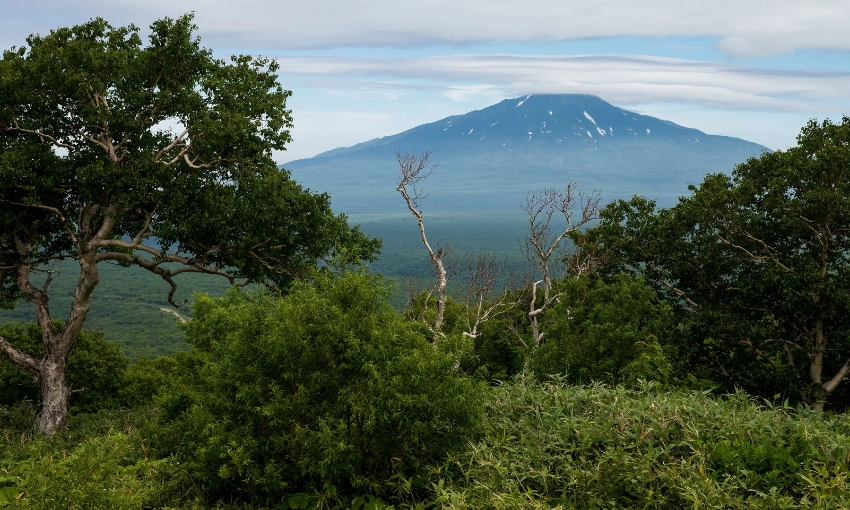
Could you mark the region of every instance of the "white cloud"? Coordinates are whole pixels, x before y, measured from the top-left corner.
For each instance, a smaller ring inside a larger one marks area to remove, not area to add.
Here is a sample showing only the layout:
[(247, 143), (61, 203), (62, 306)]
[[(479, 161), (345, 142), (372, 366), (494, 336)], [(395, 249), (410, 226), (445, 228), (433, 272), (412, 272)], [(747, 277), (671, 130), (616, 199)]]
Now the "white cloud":
[(502, 93), (503, 97), (531, 93), (592, 93), (619, 104), (662, 102), (689, 102), (725, 109), (812, 112), (834, 112), (839, 104), (850, 100), (850, 73), (834, 71), (797, 71), (769, 70), (723, 63), (705, 62), (653, 57), (609, 55), (595, 56), (456, 55), (431, 57), (408, 58), (283, 57), (279, 59), (282, 75), (317, 76), (330, 84), (335, 79), (350, 80), (354, 77), (365, 81), (371, 76), (383, 76), (404, 82), (406, 87), (422, 86), (411, 82), (423, 82), (446, 87), (446, 96)]
[(762, 57), (808, 48), (850, 50), (850, 0), (747, 0), (643, 0), (611, 0), (604, 2), (567, 2), (563, 0), (486, 0), (435, 0), (421, 1), (373, 0), (298, 0), (283, 2), (268, 0), (185, 0), (177, 3), (170, 0), (81, 0), (73, 3), (56, 0), (35, 0), (27, 2), (5, 2), (0, 9), (0, 45), (21, 44), (27, 34), (82, 21), (100, 15), (118, 25), (133, 22), (144, 27), (155, 19), (194, 11), (206, 45), (273, 50), (357, 46), (393, 46), (406, 47), (424, 44), (458, 44), (487, 41), (522, 41), (545, 42), (597, 37), (630, 36), (713, 36), (721, 38), (717, 48), (732, 57)]
[[(26, 2), (0, 1), (0, 49), (23, 44), (26, 36), (102, 16), (116, 26), (134, 23), (144, 30), (153, 20), (194, 11), (203, 45), (223, 54), (244, 53), (272, 55), (301, 54), (282, 58), (282, 83), (296, 91), (290, 104), (296, 116), (293, 144), (280, 160), (310, 156), (321, 151), (399, 132), (416, 125), (487, 106), (502, 98), (534, 93), (591, 93), (613, 103), (714, 133), (740, 136), (777, 148), (789, 145), (807, 117), (835, 117), (850, 110), (850, 73), (835, 71), (793, 71), (710, 62), (621, 55), (563, 56), (495, 55), (409, 56), (439, 52), (413, 48), (434, 44), (460, 47), (481, 42), (532, 43), (624, 36), (651, 38), (707, 36), (698, 46), (716, 41), (715, 48), (732, 59), (757, 58), (807, 49), (850, 51), (850, 0), (660, 0), (588, 2), (557, 0), (430, 0), (426, 1), (368, 0), (242, 0), (132, 0), (33, 0)], [(401, 51), (382, 51), (405, 58), (362, 58), (368, 47), (399, 47)], [(303, 50), (311, 48), (339, 48), (334, 58), (307, 56)], [(845, 53), (837, 53), (835, 69), (847, 69)]]

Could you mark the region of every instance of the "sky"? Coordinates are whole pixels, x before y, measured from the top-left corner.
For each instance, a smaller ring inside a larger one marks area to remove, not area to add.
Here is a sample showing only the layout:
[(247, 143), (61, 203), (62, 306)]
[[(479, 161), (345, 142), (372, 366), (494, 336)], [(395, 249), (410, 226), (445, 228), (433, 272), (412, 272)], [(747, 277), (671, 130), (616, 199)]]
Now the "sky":
[(571, 0), (412, 0), (244, 0), (239, 2), (215, 0), (74, 0), (0, 0), (0, 48), (23, 45), (27, 35), (81, 23), (99, 15), (115, 26), (136, 24), (143, 34), (153, 20), (194, 12), (201, 43), (223, 58), (233, 54), (261, 55), (278, 60), (280, 83), (294, 93), (289, 102), (295, 125), (287, 152), (275, 154), (279, 163), (309, 157), (324, 151), (396, 133), (418, 125), (488, 106), (505, 98), (542, 93), (592, 93), (615, 105), (714, 134), (740, 137), (778, 150), (794, 145), (801, 127), (811, 118), (839, 120), (850, 112), (850, 0), (601, 0), (580, 2)]

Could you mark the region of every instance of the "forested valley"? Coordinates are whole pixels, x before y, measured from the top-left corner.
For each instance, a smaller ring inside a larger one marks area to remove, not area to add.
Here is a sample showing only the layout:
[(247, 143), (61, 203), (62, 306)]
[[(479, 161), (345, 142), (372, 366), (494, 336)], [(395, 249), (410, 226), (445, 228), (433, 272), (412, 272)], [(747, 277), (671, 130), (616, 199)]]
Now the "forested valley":
[[(850, 118), (803, 125), (795, 147), (750, 158), (725, 174), (709, 174), (669, 208), (643, 196), (611, 201), (571, 180), (527, 194), (522, 252), (450, 250), (430, 235), (434, 220), (422, 207), (434, 163), (427, 148), (396, 152), (398, 201), (407, 205), (409, 232), (428, 278), (388, 278), (369, 268), (381, 255), (381, 243), (330, 206), (330, 197), (305, 190), (271, 159), (289, 140), (292, 118), (272, 60), (242, 56), (220, 61), (199, 44), (191, 15), (155, 22), (145, 44), (134, 27), (113, 27), (102, 19), (32, 37), (0, 59), (0, 305), (9, 310), (32, 309), (35, 320), (0, 324), (0, 508), (69, 509), (181, 509), (846, 508), (850, 507), (850, 243)], [(163, 287), (185, 343), (174, 355), (156, 356), (157, 346), (127, 351), (93, 328), (100, 290), (111, 288), (109, 300), (141, 290), (108, 285), (128, 271)], [(48, 291), (63, 277), (69, 289), (59, 307)]]

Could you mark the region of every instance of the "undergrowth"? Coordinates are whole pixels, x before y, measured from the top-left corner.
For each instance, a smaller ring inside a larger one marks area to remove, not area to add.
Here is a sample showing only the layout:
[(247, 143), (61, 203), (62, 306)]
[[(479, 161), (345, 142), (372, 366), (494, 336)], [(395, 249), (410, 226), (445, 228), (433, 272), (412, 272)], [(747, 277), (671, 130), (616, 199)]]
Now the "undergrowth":
[[(555, 379), (548, 383), (514, 382), (491, 388), (483, 436), (446, 461), (428, 466), (417, 480), (393, 479), (398, 499), (386, 502), (368, 494), (337, 496), (329, 483), (322, 492), (291, 494), (271, 508), (415, 508), (484, 509), (619, 508), (676, 509), (740, 508), (813, 509), (850, 508), (850, 483), (847, 478), (850, 461), (850, 417), (755, 401), (742, 393), (718, 397), (694, 391), (661, 391), (650, 383), (632, 389), (597, 386), (572, 386)], [(159, 508), (236, 508), (226, 499), (203, 507), (193, 486), (193, 475), (173, 458), (160, 458), (149, 449), (146, 437), (158, 411), (150, 408), (76, 416), (67, 431), (50, 440), (17, 429), (15, 413), (27, 415), (26, 407), (0, 410), (0, 508), (105, 508), (128, 509)], [(405, 486), (420, 486), (405, 497)], [(258, 508), (243, 500), (241, 508)], [(421, 483), (428, 485), (424, 499)]]

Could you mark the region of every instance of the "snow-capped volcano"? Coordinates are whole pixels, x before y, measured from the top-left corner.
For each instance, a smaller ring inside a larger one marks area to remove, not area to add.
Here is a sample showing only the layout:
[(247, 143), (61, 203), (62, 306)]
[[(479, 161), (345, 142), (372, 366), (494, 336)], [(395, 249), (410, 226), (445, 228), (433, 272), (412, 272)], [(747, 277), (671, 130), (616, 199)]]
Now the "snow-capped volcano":
[(616, 107), (595, 96), (585, 95), (530, 95), (504, 100), (490, 107), (419, 126), (401, 133), (326, 152), (315, 157), (285, 164), (295, 178), (314, 190), (329, 191), (336, 209), (345, 212), (381, 212), (399, 205), (395, 192), (394, 150), (432, 151), (432, 160), (440, 165), (426, 184), (433, 208), (502, 209), (515, 207), (528, 191), (548, 186), (561, 186), (569, 179), (578, 180), (586, 187), (600, 190), (606, 199), (642, 194), (670, 203), (679, 195), (686, 193), (687, 184), (701, 181), (706, 172), (729, 172), (738, 163), (767, 149), (762, 146), (735, 138), (710, 135), (669, 122)]

